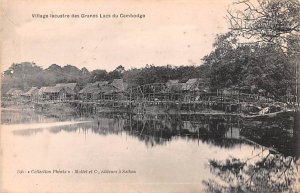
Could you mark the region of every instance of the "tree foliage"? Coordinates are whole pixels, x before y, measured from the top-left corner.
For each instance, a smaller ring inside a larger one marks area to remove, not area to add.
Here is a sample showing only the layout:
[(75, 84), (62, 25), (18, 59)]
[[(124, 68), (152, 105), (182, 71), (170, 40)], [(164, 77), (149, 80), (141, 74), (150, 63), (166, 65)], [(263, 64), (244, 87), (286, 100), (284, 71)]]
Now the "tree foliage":
[(232, 9), (228, 10), (228, 14), (227, 17), (231, 27), (232, 31), (233, 31), (245, 38), (248, 39), (266, 42), (278, 45), (285, 48), (288, 41), (295, 36), (299, 35), (300, 29), (300, 24), (299, 26), (300, 18), (300, 4), (298, 0), (259, 0), (255, 1), (247, 0), (240, 0), (234, 3), (235, 7)]
[(236, 45), (231, 43), (233, 41), (230, 35), (226, 34), (218, 39), (215, 50), (205, 57), (204, 60), (206, 64), (211, 66), (210, 80), (212, 88), (215, 89), (233, 87), (254, 86), (257, 91), (261, 89), (266, 91), (270, 96), (278, 98), (286, 94), (288, 89), (295, 92), (292, 84), (295, 80), (295, 63), (285, 54), (284, 54), (280, 48), (267, 44), (240, 44)]
[(26, 63), (14, 64), (6, 71), (4, 73), (2, 77), (2, 90), (4, 94), (9, 88), (15, 87), (23, 90), (27, 90), (33, 86), (37, 86), (38, 87), (55, 85), (57, 83), (66, 82), (64, 83), (75, 82), (82, 86), (87, 84), (88, 82), (105, 81), (111, 81), (114, 79), (124, 79), (131, 86), (152, 83), (162, 83), (166, 82), (170, 79), (177, 79), (181, 81), (186, 81), (191, 78), (203, 78), (208, 77), (209, 70), (208, 66), (201, 66), (197, 67), (193, 66), (187, 66), (173, 67), (169, 65), (167, 66), (159, 66), (149, 65), (140, 69), (131, 69), (127, 70), (121, 65), (109, 73), (105, 70), (97, 69), (90, 72), (85, 68), (81, 69), (81, 70), (74, 66), (68, 65), (62, 67), (54, 63), (44, 70), (40, 67), (32, 63), (24, 62)]
[(294, 0), (259, 0), (255, 1), (245, 0), (238, 0), (228, 12), (227, 18), (230, 24), (230, 32), (217, 36), (214, 46), (214, 50), (208, 55), (203, 58), (204, 63), (210, 66), (210, 81), (212, 89), (226, 88), (231, 87), (241, 87), (246, 86), (256, 88), (256, 91), (262, 90), (269, 96), (279, 99), (288, 93), (296, 95), (296, 91), (295, 86), (297, 70), (297, 61), (299, 58), (299, 36), (300, 6), (298, 1)]
[(168, 65), (166, 66), (161, 66), (147, 65), (146, 67), (139, 69), (133, 69), (129, 70), (124, 73), (124, 78), (132, 85), (140, 85), (152, 83), (164, 83), (168, 81), (169, 80), (179, 80), (180, 82), (184, 82), (192, 78), (200, 78), (207, 79), (208, 77), (209, 71), (209, 67), (207, 66), (197, 66), (199, 67), (191, 66), (182, 66), (176, 67)]

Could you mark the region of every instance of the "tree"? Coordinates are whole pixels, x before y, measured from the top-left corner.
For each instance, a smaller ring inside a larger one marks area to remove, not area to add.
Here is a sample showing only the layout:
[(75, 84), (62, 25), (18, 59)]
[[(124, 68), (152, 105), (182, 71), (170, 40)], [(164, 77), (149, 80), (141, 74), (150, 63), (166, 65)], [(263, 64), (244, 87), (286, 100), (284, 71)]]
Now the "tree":
[(125, 68), (121, 65), (119, 65), (116, 69), (108, 73), (108, 74), (111, 80), (112, 79), (118, 79), (122, 78), (125, 71)]
[(62, 67), (56, 64), (54, 64), (50, 65), (47, 69), (44, 70), (52, 72), (57, 72), (61, 73), (62, 71)]
[(254, 86), (255, 88), (264, 90), (276, 99), (280, 100), (285, 95), (290, 91), (296, 96), (297, 90), (294, 83), (297, 81), (297, 61), (299, 58), (299, 29), (300, 9), (299, 2), (294, 0), (259, 0), (255, 1), (245, 0), (240, 0), (234, 3), (233, 9), (228, 10), (227, 18), (230, 24), (230, 32), (218, 36), (214, 45), (214, 50), (208, 55), (203, 58), (205, 64), (210, 66), (211, 70), (210, 75), (210, 81), (213, 89), (233, 87), (249, 86)]
[(102, 81), (108, 80), (109, 77), (107, 71), (105, 70), (93, 70), (91, 73), (90, 77), (89, 82)]
[(119, 72), (121, 73), (124, 73), (125, 72), (125, 68), (121, 65), (120, 65), (114, 70)]
[(23, 62), (21, 63), (15, 63), (11, 65), (8, 70), (4, 71), (4, 76), (2, 80), (3, 81), (2, 85), (3, 85), (2, 91), (4, 92), (8, 90), (7, 89), (15, 87), (23, 90), (27, 90), (29, 88), (33, 85), (39, 86), (40, 83), (39, 76), (43, 71), (43, 69), (32, 62)]
[(38, 73), (42, 71), (42, 68), (38, 66), (33, 62), (23, 62), (21, 63), (14, 63), (10, 66), (8, 70), (4, 71), (4, 75), (14, 76), (18, 76), (22, 74), (33, 74)]
[(293, 39), (294, 36), (299, 36), (300, 28), (299, 21), (300, 23), (300, 4), (298, 0), (259, 0), (255, 1), (245, 0), (240, 0), (234, 3), (236, 9), (232, 10), (228, 10), (228, 14), (227, 17), (230, 24), (230, 28), (231, 30), (244, 38), (251, 40), (270, 43), (275, 44), (287, 50), (287, 44), (290, 39)]
[(131, 69), (125, 72), (123, 76), (127, 81), (130, 85), (140, 85), (154, 83), (165, 83), (169, 80), (173, 80), (176, 79), (182, 82), (186, 82), (188, 79), (195, 78), (202, 78), (206, 79), (208, 76), (210, 70), (208, 65), (202, 65), (197, 67), (193, 66), (183, 66), (175, 67), (170, 65), (162, 66), (146, 65), (146, 67), (139, 69)]
[(279, 99), (286, 94), (289, 88), (294, 94), (295, 92), (291, 83), (294, 82), (295, 73), (294, 68), (295, 64), (290, 56), (286, 55), (280, 48), (270, 44), (265, 43), (241, 44), (237, 43), (236, 36), (230, 32), (219, 36), (214, 44), (215, 48), (210, 54), (203, 58), (205, 64), (210, 66), (211, 70), (210, 75), (210, 81), (212, 89), (219, 89), (233, 87), (254, 86), (257, 91), (261, 89), (266, 91), (272, 97)]

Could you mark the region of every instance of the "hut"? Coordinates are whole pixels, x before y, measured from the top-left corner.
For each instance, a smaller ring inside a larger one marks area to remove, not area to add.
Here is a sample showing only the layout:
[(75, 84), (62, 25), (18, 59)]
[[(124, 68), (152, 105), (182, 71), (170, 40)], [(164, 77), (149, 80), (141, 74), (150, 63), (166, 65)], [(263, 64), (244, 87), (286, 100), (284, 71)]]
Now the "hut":
[(185, 101), (198, 100), (200, 96), (208, 92), (209, 92), (209, 90), (208, 83), (202, 79), (200, 78), (192, 78), (194, 79), (189, 79), (187, 82), (183, 83), (181, 89), (184, 94), (185, 92), (184, 99)]
[(118, 89), (118, 90), (123, 92), (126, 91), (127, 87), (128, 89), (128, 85), (127, 83), (122, 80), (124, 79), (115, 79), (109, 84), (111, 85)]
[(72, 94), (67, 93), (69, 94), (67, 94), (67, 98), (70, 99), (75, 100), (73, 99), (78, 99), (78, 93), (80, 90), (80, 88), (78, 84), (76, 83), (58, 83), (54, 86), (57, 87), (62, 87), (66, 89), (67, 90), (72, 90), (71, 92)]
[(111, 86), (106, 88), (106, 92), (104, 94), (106, 98), (110, 98), (112, 100), (118, 100), (125, 99), (126, 97), (126, 92), (128, 88), (128, 84), (122, 79), (114, 79), (109, 85)]
[(182, 84), (182, 90), (185, 91), (191, 91), (198, 90), (197, 83), (198, 85), (198, 79), (196, 78), (192, 78), (194, 79), (190, 79), (186, 82)]
[(68, 88), (75, 92), (76, 93), (78, 93), (80, 89), (80, 88), (77, 83), (58, 83), (54, 86), (57, 87), (61, 87)]
[(181, 98), (182, 87), (183, 83), (180, 83), (179, 80), (175, 79), (177, 80), (168, 80), (168, 82), (166, 84), (165, 94), (169, 95), (166, 97), (170, 99), (169, 100), (177, 101), (178, 100)]
[(179, 83), (179, 80), (170, 80), (166, 83), (167, 89), (168, 89), (173, 92), (180, 92), (182, 88), (182, 83)]
[(39, 99), (46, 100), (69, 100), (73, 98), (75, 94), (75, 92), (71, 89), (67, 87), (59, 87), (53, 86), (55, 87), (43, 87), (39, 90), (38, 95), (39, 95)]
[(108, 85), (106, 85), (101, 88), (102, 90), (102, 98), (106, 100), (118, 100), (125, 99), (126, 95), (126, 91), (122, 89), (116, 87), (110, 84)]
[(87, 84), (89, 85), (86, 85), (83, 89), (79, 91), (78, 95), (80, 99), (85, 100), (95, 100), (97, 99), (97, 95), (101, 92), (100, 88), (99, 88), (96, 86), (92, 84)]
[(208, 82), (207, 82), (200, 78), (192, 78), (194, 79), (190, 79), (186, 82), (182, 84), (182, 90), (187, 91), (199, 91), (203, 90), (208, 87)]
[(11, 97), (13, 92), (18, 89), (14, 88), (12, 88), (8, 90), (5, 94), (7, 97)]
[(87, 84), (83, 89), (79, 91), (79, 98), (85, 100), (94, 100), (103, 99), (104, 97), (103, 95), (107, 89), (104, 88), (110, 87), (108, 83), (110, 82), (106, 81), (98, 81), (96, 82)]
[(23, 92), (22, 90), (15, 88), (11, 88), (6, 94), (7, 97), (10, 98), (16, 98), (14, 99), (19, 98), (20, 98), (20, 97)]
[(36, 87), (32, 87), (31, 89), (21, 95), (23, 97), (26, 99), (33, 100), (37, 98), (39, 89)]
[(178, 79), (174, 80), (167, 80), (169, 81), (165, 84), (169, 87), (173, 85), (177, 85), (179, 82), (179, 80)]

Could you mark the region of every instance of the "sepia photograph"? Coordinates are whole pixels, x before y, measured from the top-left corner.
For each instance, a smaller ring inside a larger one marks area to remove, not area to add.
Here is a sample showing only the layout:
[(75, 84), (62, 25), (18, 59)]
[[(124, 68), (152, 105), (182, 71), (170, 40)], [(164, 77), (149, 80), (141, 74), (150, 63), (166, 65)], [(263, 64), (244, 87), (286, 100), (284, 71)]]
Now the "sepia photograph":
[(0, 178), (0, 193), (300, 193), (300, 130), (299, 119), (300, 1), (295, 0), (109, 0), (0, 0), (0, 61), (1, 83)]

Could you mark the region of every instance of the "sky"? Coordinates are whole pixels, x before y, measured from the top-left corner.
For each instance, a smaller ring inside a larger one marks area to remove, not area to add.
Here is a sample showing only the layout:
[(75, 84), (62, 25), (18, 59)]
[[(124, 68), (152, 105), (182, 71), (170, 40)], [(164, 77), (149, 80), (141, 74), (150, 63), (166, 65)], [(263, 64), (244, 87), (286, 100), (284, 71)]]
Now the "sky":
[[(80, 68), (86, 67), (88, 70), (103, 69), (110, 71), (121, 65), (126, 69), (143, 67), (147, 64), (152, 64), (157, 66), (170, 64), (175, 66), (184, 65), (198, 65), (202, 63), (201, 58), (211, 52), (216, 35), (228, 31), (228, 24), (225, 18), (228, 7), (233, 0), (154, 0), (150, 1), (136, 0), (113, 0), (109, 1), (99, 0), (46, 0), (42, 1), (36, 0), (2, 0), (2, 6), (0, 11), (2, 20), (0, 30), (2, 38), (1, 47), (1, 71), (7, 70), (12, 63), (33, 62), (46, 69), (51, 64), (65, 65), (70, 64)], [(145, 18), (73, 18), (33, 18), (31, 14), (42, 14), (46, 15), (53, 14), (88, 14), (111, 14), (144, 14)]]

